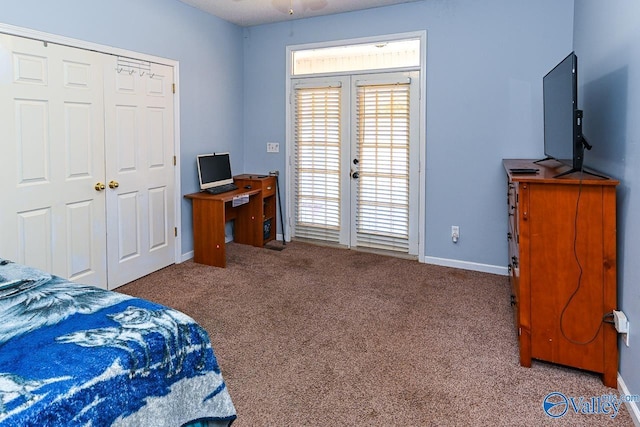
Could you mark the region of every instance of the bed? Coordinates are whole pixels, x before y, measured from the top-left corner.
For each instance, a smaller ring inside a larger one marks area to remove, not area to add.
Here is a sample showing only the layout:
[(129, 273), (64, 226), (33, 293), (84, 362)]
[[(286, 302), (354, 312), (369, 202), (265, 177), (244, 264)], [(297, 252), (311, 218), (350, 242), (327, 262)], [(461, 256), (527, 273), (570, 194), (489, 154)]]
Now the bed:
[(187, 315), (164, 306), (118, 293), (73, 283), (45, 272), (0, 258), (0, 426), (142, 426), (229, 425), (236, 419), (236, 412), (223, 378), (206, 331)]

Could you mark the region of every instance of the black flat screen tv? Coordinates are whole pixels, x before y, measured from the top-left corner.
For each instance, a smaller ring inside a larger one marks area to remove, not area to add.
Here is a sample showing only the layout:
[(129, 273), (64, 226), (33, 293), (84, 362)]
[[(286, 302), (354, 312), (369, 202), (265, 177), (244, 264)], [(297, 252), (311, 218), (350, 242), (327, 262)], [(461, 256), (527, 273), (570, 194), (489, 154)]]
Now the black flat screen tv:
[(569, 171), (562, 173), (566, 174), (583, 170), (584, 148), (591, 149), (582, 133), (582, 110), (578, 110), (578, 63), (576, 53), (572, 52), (543, 77), (544, 137), (544, 153), (547, 159), (554, 159), (570, 167)]

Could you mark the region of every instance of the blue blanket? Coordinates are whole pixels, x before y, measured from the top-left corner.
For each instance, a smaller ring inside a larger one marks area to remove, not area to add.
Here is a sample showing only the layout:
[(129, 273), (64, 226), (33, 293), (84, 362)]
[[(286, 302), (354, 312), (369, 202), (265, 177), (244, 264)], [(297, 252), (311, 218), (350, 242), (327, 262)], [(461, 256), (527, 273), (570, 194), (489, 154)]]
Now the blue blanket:
[(185, 314), (148, 301), (88, 286), (79, 285), (41, 271), (0, 259), (0, 426), (127, 426), (131, 425), (180, 426), (190, 422), (211, 420), (232, 422), (237, 416), (218, 365), (206, 331)]

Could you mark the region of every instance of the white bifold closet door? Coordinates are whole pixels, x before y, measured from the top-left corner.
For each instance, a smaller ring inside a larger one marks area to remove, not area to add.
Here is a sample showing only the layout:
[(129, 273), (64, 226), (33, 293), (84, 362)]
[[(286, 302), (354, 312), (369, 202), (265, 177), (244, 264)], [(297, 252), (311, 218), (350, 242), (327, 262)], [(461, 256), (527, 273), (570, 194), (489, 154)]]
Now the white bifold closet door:
[[(173, 101), (170, 67), (161, 67), (150, 83), (134, 82), (141, 73), (118, 73), (117, 58), (106, 54), (8, 35), (0, 34), (0, 102), (2, 154), (0, 164), (0, 188), (2, 195), (0, 210), (0, 256), (80, 282), (110, 289), (172, 263), (174, 218), (173, 157)], [(131, 91), (134, 83), (136, 96), (123, 103), (119, 93)], [(121, 121), (118, 114), (122, 107), (129, 111)], [(129, 197), (128, 203), (119, 201)]]

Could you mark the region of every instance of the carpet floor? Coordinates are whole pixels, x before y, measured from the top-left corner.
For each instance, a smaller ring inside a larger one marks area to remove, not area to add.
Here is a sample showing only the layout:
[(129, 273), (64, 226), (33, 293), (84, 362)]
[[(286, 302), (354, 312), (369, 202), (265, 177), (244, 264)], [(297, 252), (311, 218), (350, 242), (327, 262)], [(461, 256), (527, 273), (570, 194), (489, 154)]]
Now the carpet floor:
[(222, 269), (189, 262), (173, 265), (117, 289), (123, 293), (148, 299), (181, 310), (197, 320), (209, 333), (238, 415), (234, 427), (257, 426), (474, 426), (609, 425), (634, 426), (624, 404), (617, 415), (576, 413), (571, 407), (560, 419), (552, 419), (543, 411), (542, 402), (549, 393), (558, 392), (576, 401), (620, 393), (603, 385), (599, 375), (565, 367), (534, 361), (531, 368), (520, 367), (508, 277), (431, 265), (382, 255), (291, 241), (281, 252), (231, 243), (227, 245), (227, 269)]

